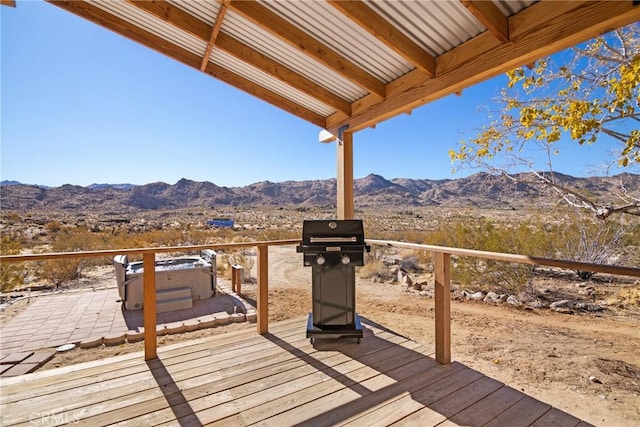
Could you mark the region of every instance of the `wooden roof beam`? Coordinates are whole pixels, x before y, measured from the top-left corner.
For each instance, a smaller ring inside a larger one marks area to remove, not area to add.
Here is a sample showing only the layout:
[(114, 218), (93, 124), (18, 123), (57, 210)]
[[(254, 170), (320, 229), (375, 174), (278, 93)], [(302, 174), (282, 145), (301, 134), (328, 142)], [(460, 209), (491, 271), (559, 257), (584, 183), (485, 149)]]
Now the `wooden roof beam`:
[(284, 41), (294, 46), (306, 54), (314, 58), (326, 66), (378, 97), (384, 99), (386, 95), (386, 88), (384, 82), (371, 75), (297, 27), (265, 7), (253, 1), (233, 0), (229, 4), (233, 10)]
[(430, 76), (435, 76), (435, 57), (429, 53), (368, 6), (361, 1), (356, 1), (330, 0), (329, 3), (334, 7), (372, 35), (392, 49), (416, 67)]
[(205, 71), (207, 63), (208, 63), (212, 52), (217, 38), (220, 32), (225, 15), (228, 8), (227, 2), (223, 2), (220, 6), (214, 25), (211, 31), (211, 35), (201, 62), (200, 70)]
[[(224, 10), (228, 10), (228, 0), (226, 0), (221, 4), (216, 21), (213, 27), (163, 0), (152, 1), (144, 0), (127, 0), (132, 4), (177, 27), (208, 43), (207, 48), (212, 47), (211, 39), (213, 38), (217, 48), (223, 50), (262, 71), (329, 106), (347, 115), (351, 114), (351, 104), (347, 101), (325, 88), (296, 72), (226, 34), (218, 29), (216, 34), (216, 26), (222, 23), (220, 17)], [(204, 72), (209, 59), (210, 53), (205, 52), (199, 68)]]
[[(48, 2), (117, 33), (187, 65), (199, 70), (202, 58), (195, 54), (171, 43), (162, 38), (137, 27), (132, 26), (126, 21), (116, 17), (86, 2), (71, 0), (47, 0)], [(324, 117), (293, 102), (228, 70), (209, 62), (205, 72), (224, 82), (301, 118), (319, 126), (325, 126)]]
[(227, 34), (221, 33), (218, 38), (217, 45), (218, 48), (267, 73), (289, 85), (301, 91), (347, 115), (351, 115), (351, 103), (336, 95), (332, 92), (293, 70), (281, 64), (235, 39)]
[(507, 42), (509, 39), (509, 30), (508, 19), (498, 8), (492, 1), (480, 0), (460, 0), (465, 7), (487, 28), (489, 32), (495, 36), (500, 42)]
[(16, 1), (14, 0), (0, 0), (0, 5), (5, 6), (16, 7)]
[(321, 115), (310, 110), (268, 89), (254, 83), (249, 80), (226, 69), (210, 62), (207, 66), (205, 72), (210, 75), (258, 98), (294, 115), (318, 126), (323, 126), (325, 122), (325, 118)]
[(539, 2), (511, 17), (510, 22), (511, 28), (510, 43), (500, 43), (487, 32), (437, 57), (437, 78), (425, 78), (424, 74), (415, 70), (387, 84), (388, 99), (380, 101), (368, 96), (352, 104), (353, 112), (351, 118), (337, 113), (329, 117), (325, 129), (334, 135), (343, 126), (348, 125), (353, 132), (367, 128), (402, 113), (408, 109), (416, 108), (508, 71), (617, 28), (640, 20), (640, 7), (629, 1), (602, 1), (584, 0), (561, 2)]

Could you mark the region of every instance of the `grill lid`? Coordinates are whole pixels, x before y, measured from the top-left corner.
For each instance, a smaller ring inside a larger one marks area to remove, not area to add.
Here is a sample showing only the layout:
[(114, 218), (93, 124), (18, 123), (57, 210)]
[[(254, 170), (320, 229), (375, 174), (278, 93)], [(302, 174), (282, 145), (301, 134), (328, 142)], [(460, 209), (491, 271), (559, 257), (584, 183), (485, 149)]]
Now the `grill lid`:
[(356, 219), (352, 220), (304, 220), (303, 225), (303, 229), (302, 244), (296, 248), (297, 252), (349, 252), (366, 250), (369, 251), (369, 247), (365, 244), (363, 223), (361, 219)]

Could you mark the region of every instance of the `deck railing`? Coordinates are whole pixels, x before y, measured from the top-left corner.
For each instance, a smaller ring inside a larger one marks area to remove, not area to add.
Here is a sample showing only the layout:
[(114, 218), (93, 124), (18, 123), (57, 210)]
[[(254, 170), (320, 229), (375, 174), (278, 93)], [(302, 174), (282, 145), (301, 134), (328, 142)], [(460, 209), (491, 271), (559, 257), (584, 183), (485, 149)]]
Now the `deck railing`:
[(540, 266), (546, 266), (566, 269), (590, 271), (625, 276), (640, 277), (640, 268), (595, 264), (546, 258), (503, 253), (457, 248), (383, 240), (368, 239), (367, 243), (371, 245), (432, 252), (435, 256), (434, 274), (435, 278), (434, 296), (435, 334), (436, 360), (443, 365), (451, 362), (451, 343), (450, 324), (451, 320), (450, 305), (450, 273), (451, 263), (450, 259), (452, 255)]
[[(155, 283), (155, 264), (156, 254), (163, 253), (193, 252), (207, 249), (224, 250), (257, 247), (257, 334), (266, 334), (268, 330), (268, 250), (269, 246), (291, 245), (301, 243), (296, 239), (286, 240), (230, 243), (220, 244), (90, 251), (21, 255), (8, 255), (0, 256), (0, 264), (6, 262), (28, 262), (58, 259), (75, 258), (110, 257), (118, 255), (143, 255), (143, 280), (144, 292), (143, 309), (145, 360), (155, 359), (157, 355)], [(435, 334), (436, 360), (443, 365), (451, 362), (451, 337), (450, 328), (451, 320), (450, 301), (451, 255), (475, 258), (566, 269), (590, 271), (623, 276), (640, 277), (640, 268), (596, 264), (537, 257), (439, 246), (373, 239), (367, 239), (368, 244), (373, 245), (430, 252), (435, 255)]]

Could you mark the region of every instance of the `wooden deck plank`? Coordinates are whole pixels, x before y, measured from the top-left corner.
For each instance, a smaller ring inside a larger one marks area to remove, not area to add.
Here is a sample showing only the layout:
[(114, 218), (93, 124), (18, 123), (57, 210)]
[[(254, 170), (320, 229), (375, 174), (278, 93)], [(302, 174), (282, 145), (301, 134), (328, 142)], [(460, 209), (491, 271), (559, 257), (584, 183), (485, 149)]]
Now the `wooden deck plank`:
[(462, 367), (452, 372), (448, 375), (431, 382), (425, 384), (419, 383), (414, 387), (395, 400), (386, 402), (373, 408), (369, 411), (365, 413), (347, 420), (343, 425), (360, 426), (372, 425), (370, 423), (391, 424), (401, 418), (418, 411), (451, 394), (479, 380), (483, 375), (469, 368)]
[(551, 406), (533, 398), (527, 396), (496, 417), (484, 426), (491, 427), (498, 427), (507, 425), (515, 427), (524, 426), (529, 426), (551, 409)]
[[(84, 405), (96, 404), (101, 401), (120, 397), (124, 398), (128, 394), (137, 393), (157, 386), (168, 378), (174, 381), (177, 377), (181, 380), (206, 375), (214, 374), (233, 360), (234, 364), (250, 363), (249, 369), (253, 369), (258, 362), (267, 365), (274, 364), (274, 357), (287, 357), (277, 349), (266, 348), (267, 343), (249, 345), (244, 355), (239, 348), (228, 352), (222, 351), (218, 354), (202, 357), (186, 363), (167, 366), (163, 357), (162, 364), (166, 374), (153, 373), (152, 365), (143, 365), (135, 373), (129, 372), (117, 372), (125, 376), (113, 378), (116, 372), (111, 371), (102, 374), (84, 378), (73, 388), (56, 389), (57, 383), (47, 389), (55, 389), (46, 395), (46, 405), (59, 403), (66, 411)], [(40, 393), (34, 397), (25, 397), (23, 392), (18, 400), (13, 396), (7, 407), (14, 417), (20, 417), (18, 406), (30, 411), (37, 407), (36, 401), (42, 401)], [(305, 340), (301, 335), (298, 340), (294, 342)], [(288, 359), (296, 359), (289, 355)], [(78, 400), (73, 398), (83, 398)]]
[(581, 421), (577, 418), (571, 415), (559, 410), (555, 408), (552, 408), (548, 411), (534, 423), (530, 427), (576, 427)]
[[(112, 372), (120, 372), (131, 367), (135, 370), (145, 369), (145, 365), (138, 363), (144, 352), (136, 352), (114, 358), (107, 363), (103, 361), (96, 361), (53, 370), (43, 371), (21, 377), (9, 378), (13, 381), (0, 382), (7, 395), (15, 395), (22, 382), (29, 381), (33, 389), (43, 386), (48, 390), (63, 389), (67, 386), (76, 387), (83, 383), (79, 378), (86, 377), (94, 381), (94, 376), (103, 373), (112, 376)], [(168, 363), (172, 363), (168, 358), (184, 356), (192, 353), (196, 359), (201, 355), (195, 354), (200, 351), (207, 352), (217, 352), (221, 349), (240, 349), (255, 342), (255, 331), (252, 329), (244, 331), (235, 331), (228, 334), (211, 336), (194, 341), (192, 345), (181, 343), (159, 348), (159, 352)], [(280, 326), (278, 332), (295, 334), (300, 332), (299, 321), (297, 326), (295, 322), (288, 322)], [(68, 374), (75, 371), (81, 373), (71, 378)], [(0, 398), (0, 402), (4, 403), (6, 398), (4, 394)], [(174, 363), (179, 363), (181, 359), (176, 359)]]
[[(335, 405), (335, 399), (347, 399), (351, 397), (358, 397), (369, 393), (373, 390), (385, 387), (394, 383), (392, 373), (400, 367), (405, 366), (412, 368), (416, 372), (435, 366), (431, 363), (425, 364), (425, 359), (410, 349), (400, 350), (396, 347), (386, 358), (375, 360), (371, 358), (366, 361), (358, 360), (356, 362), (364, 365), (360, 368), (352, 372), (340, 371), (345, 375), (336, 377), (331, 382), (313, 383), (308, 387), (286, 395), (276, 401), (265, 402), (242, 411), (241, 417), (245, 424), (264, 423), (275, 425), (287, 424), (296, 419), (296, 412), (308, 416), (326, 406)], [(287, 410), (292, 406), (298, 406), (292, 412)], [(286, 422), (281, 420), (282, 415), (286, 418)], [(230, 425), (227, 420), (223, 424)]]
[[(317, 360), (326, 366), (318, 366), (318, 363), (306, 363), (304, 367), (288, 371), (278, 376), (266, 377), (261, 380), (252, 382), (229, 390), (234, 394), (235, 400), (229, 404), (225, 402), (213, 404), (206, 399), (190, 401), (190, 408), (191, 412), (187, 418), (179, 421), (186, 424), (192, 422), (205, 423), (214, 421), (236, 414), (241, 410), (266, 401), (276, 406), (279, 396), (286, 395), (296, 390), (316, 383), (336, 374), (330, 371), (341, 372), (367, 368), (344, 354), (334, 353), (331, 358)], [(368, 346), (364, 344), (357, 345), (359, 351), (364, 354), (375, 355), (379, 357), (392, 357), (396, 347), (390, 346), (379, 348), (370, 342)], [(139, 425), (146, 425), (150, 422), (161, 420), (166, 423), (173, 419), (175, 408), (166, 408), (165, 410), (147, 417), (138, 417)]]
[[(302, 355), (307, 356), (316, 354), (316, 350), (309, 344), (303, 344), (296, 350), (299, 354), (295, 361), (298, 366), (291, 365), (283, 372), (265, 371), (271, 374), (260, 378), (253, 377), (246, 379), (236, 372), (231, 381), (208, 381), (201, 383), (203, 376), (197, 376), (196, 380), (175, 382), (182, 395), (194, 400), (189, 406), (195, 408), (207, 408), (212, 405), (219, 405), (230, 401), (226, 393), (221, 400), (212, 395), (226, 391), (223, 387), (241, 387), (245, 392), (252, 389), (261, 390), (275, 384), (284, 384), (297, 378), (314, 373), (316, 369), (299, 357)], [(99, 424), (108, 418), (111, 422), (137, 417), (139, 425), (148, 425), (149, 422), (174, 418), (179, 407), (170, 408), (164, 396), (160, 396), (152, 390), (148, 395), (135, 394), (134, 400), (124, 398), (110, 401), (111, 405), (118, 405), (110, 410), (90, 419), (92, 423)], [(344, 363), (350, 359), (346, 356), (338, 353), (325, 351), (319, 352), (317, 357), (320, 362), (325, 363), (324, 359), (333, 364)], [(251, 375), (254, 362), (250, 360), (247, 372)], [(199, 398), (206, 393), (206, 397), (200, 402)], [(379, 350), (372, 347), (371, 351)], [(366, 346), (359, 347), (364, 350)], [(189, 414), (194, 410), (189, 409)], [(156, 413), (150, 415), (151, 411)]]
[(439, 425), (439, 427), (452, 427), (460, 425), (468, 425), (472, 424), (481, 425), (487, 423), (525, 397), (526, 395), (508, 386), (504, 386), (463, 410), (452, 416), (445, 422)]
[(265, 426), (384, 425), (438, 425), (442, 427), (457, 425), (551, 425), (564, 426), (589, 425), (572, 416), (510, 388), (462, 364), (439, 365), (424, 347), (382, 326), (363, 319), (365, 337), (359, 345), (352, 340), (318, 339), (312, 346), (306, 336), (306, 318), (270, 325), (271, 332), (260, 337), (253, 328), (159, 348), (157, 359), (145, 363), (142, 352), (24, 376), (0, 382), (0, 425), (9, 427), (34, 425), (32, 414), (55, 414), (46, 420), (47, 425), (70, 423), (89, 426), (114, 425), (261, 425)]

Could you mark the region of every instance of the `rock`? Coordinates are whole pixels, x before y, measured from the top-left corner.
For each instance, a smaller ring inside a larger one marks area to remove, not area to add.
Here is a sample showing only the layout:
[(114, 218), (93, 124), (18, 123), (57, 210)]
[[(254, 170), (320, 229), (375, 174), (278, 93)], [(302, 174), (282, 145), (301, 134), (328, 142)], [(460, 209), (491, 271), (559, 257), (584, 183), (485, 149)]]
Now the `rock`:
[(544, 303), (538, 300), (536, 300), (529, 302), (527, 305), (527, 307), (532, 308), (544, 308)]
[(512, 305), (520, 305), (520, 303), (518, 299), (513, 295), (509, 296), (508, 297), (506, 300), (506, 303)]
[(593, 376), (589, 376), (589, 381), (590, 381), (597, 384), (603, 384), (601, 380), (596, 377), (592, 375)]
[(485, 298), (485, 294), (484, 293), (479, 291), (470, 295), (469, 294), (469, 299), (477, 301), (481, 301)]
[(414, 283), (412, 286), (413, 289), (419, 291), (421, 290), (422, 286), (420, 283)]
[(554, 308), (553, 310), (559, 313), (568, 314), (573, 314), (573, 310), (571, 308), (565, 307), (556, 307), (558, 308)]
[(426, 297), (430, 297), (432, 296), (430, 292), (428, 291), (423, 290), (419, 292), (419, 295), (422, 296)]
[(420, 289), (422, 291), (432, 291), (434, 290), (434, 286), (430, 285), (425, 282), (422, 282)]
[(509, 296), (506, 294), (500, 294), (499, 299), (502, 302), (507, 302)]
[(585, 310), (587, 308), (587, 304), (580, 302), (574, 304), (574, 308), (577, 310)]
[(500, 297), (497, 293), (493, 292), (488, 292), (484, 298), (483, 301), (489, 303), (495, 303), (500, 301)]
[(402, 286), (411, 287), (413, 284), (413, 282), (406, 272), (400, 269), (399, 269), (397, 273), (397, 280)]
[(550, 308), (553, 309), (562, 308), (566, 308), (573, 309), (574, 304), (573, 301), (564, 299), (566, 300), (564, 300), (556, 301), (552, 303), (551, 302)]
[(595, 312), (604, 311), (605, 309), (606, 308), (598, 304), (588, 304), (586, 307), (587, 311)]

